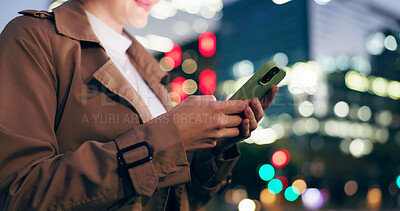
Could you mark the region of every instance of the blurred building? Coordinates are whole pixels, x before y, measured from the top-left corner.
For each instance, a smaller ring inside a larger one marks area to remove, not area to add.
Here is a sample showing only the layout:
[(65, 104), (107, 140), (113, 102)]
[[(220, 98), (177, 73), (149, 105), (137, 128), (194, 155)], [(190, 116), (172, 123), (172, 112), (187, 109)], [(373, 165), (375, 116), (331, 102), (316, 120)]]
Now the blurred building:
[[(272, 59), (278, 63), (287, 67), (288, 75), (282, 85), (277, 101), (267, 112), (259, 127), (246, 142), (240, 145), (242, 156), (233, 173), (233, 184), (230, 190), (209, 206), (209, 210), (228, 208), (241, 210), (264, 209), (317, 209), (321, 207), (340, 209), (393, 209), (399, 206), (400, 198), (398, 194), (399, 185), (396, 180), (400, 174), (400, 158), (396, 155), (400, 148), (400, 85), (399, 80), (400, 74), (400, 38), (399, 17), (382, 9), (375, 1), (360, 0), (354, 1), (303, 0), (293, 1), (268, 1), (246, 0), (226, 6), (218, 36), (218, 94), (225, 95), (231, 93), (265, 62)], [(287, 150), (291, 160), (285, 166), (274, 165), (274, 153), (282, 149)], [(298, 184), (299, 178), (309, 188), (300, 193), (294, 201), (289, 196), (291, 185), (301, 189)], [(265, 179), (262, 169), (263, 165), (272, 165), (274, 169), (273, 177)], [(282, 187), (276, 191), (273, 185), (278, 177)], [(264, 194), (274, 192), (277, 194)]]

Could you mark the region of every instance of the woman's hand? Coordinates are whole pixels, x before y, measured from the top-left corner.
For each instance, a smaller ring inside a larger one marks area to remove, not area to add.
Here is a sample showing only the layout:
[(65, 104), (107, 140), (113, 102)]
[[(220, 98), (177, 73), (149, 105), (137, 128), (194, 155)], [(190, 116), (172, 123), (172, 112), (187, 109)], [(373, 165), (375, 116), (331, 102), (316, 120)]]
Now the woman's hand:
[(233, 101), (216, 101), (215, 97), (211, 95), (206, 96), (190, 96), (182, 102), (169, 111), (184, 143), (186, 150), (193, 150), (203, 148), (210, 148), (216, 146), (216, 140), (226, 138), (237, 137), (240, 133), (239, 127), (242, 123), (243, 119), (240, 115), (244, 110), (246, 106), (244, 101), (237, 100)]
[(276, 86), (269, 90), (261, 101), (256, 97), (251, 100), (245, 100), (246, 106), (242, 114), (244, 118), (239, 127), (240, 132), (238, 136), (230, 138), (219, 139), (216, 146), (212, 150), (215, 155), (220, 155), (232, 146), (238, 142), (243, 140), (246, 138), (250, 137), (252, 131), (254, 131), (257, 127), (259, 122), (264, 115), (265, 110), (270, 107), (280, 87)]

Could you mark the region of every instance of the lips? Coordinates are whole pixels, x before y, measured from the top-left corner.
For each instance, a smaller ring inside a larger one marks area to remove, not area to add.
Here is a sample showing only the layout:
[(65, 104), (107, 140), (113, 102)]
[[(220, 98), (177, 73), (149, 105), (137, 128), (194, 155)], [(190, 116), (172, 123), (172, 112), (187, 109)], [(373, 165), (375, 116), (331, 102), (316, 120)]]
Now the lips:
[(144, 9), (149, 12), (151, 9), (152, 5), (152, 1), (148, 0), (135, 0), (136, 4)]

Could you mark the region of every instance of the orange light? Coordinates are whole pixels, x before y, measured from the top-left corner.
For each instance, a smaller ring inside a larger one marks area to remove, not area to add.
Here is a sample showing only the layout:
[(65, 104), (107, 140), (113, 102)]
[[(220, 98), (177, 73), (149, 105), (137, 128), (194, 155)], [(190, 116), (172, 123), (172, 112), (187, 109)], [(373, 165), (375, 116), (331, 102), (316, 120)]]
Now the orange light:
[(167, 58), (168, 57), (172, 58), (174, 62), (173, 68), (175, 68), (179, 66), (181, 62), (182, 56), (182, 52), (180, 46), (176, 44), (174, 44), (172, 50), (170, 51), (165, 53), (165, 57)]
[(209, 31), (205, 31), (207, 32), (202, 33), (199, 38), (199, 48), (200, 54), (204, 56), (205, 57), (209, 57), (213, 55), (215, 53), (216, 49), (216, 39), (215, 34)]
[(199, 78), (199, 88), (201, 92), (202, 93), (206, 95), (210, 95), (214, 93), (216, 88), (216, 76), (215, 72), (209, 69), (208, 69), (201, 71)]
[(187, 83), (183, 83), (187, 80), (186, 79), (182, 77), (178, 77), (174, 79), (171, 84), (171, 93), (176, 93), (173, 95), (171, 95), (171, 97), (174, 101), (179, 103), (180, 102), (187, 98)]
[(290, 157), (289, 152), (286, 150), (282, 149), (275, 152), (272, 156), (272, 164), (276, 167), (282, 167), (286, 165), (289, 161)]

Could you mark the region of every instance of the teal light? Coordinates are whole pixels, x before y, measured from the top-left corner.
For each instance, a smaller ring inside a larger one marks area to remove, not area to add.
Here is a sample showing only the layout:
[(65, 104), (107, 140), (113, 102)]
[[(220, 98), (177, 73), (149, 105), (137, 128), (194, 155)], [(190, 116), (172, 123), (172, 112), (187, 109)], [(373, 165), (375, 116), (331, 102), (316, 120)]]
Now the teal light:
[(267, 181), (271, 180), (275, 175), (275, 171), (272, 165), (266, 164), (262, 165), (259, 169), (259, 175), (262, 180)]
[(283, 187), (283, 186), (282, 182), (278, 179), (272, 179), (268, 184), (268, 189), (271, 193), (276, 194), (280, 193), (282, 191)]
[(396, 183), (399, 188), (400, 188), (400, 174), (397, 178)]
[(284, 193), (285, 199), (291, 202), (295, 201), (299, 196), (299, 192), (298, 188), (293, 186), (289, 186), (285, 191)]

